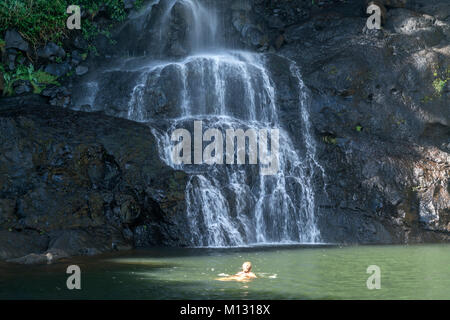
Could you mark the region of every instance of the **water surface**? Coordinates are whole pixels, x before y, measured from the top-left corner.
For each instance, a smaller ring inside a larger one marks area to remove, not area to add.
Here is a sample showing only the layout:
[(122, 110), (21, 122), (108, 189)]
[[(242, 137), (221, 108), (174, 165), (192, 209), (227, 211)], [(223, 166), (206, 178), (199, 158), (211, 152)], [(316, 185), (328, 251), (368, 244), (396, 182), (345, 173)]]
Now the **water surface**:
[[(347, 247), (325, 246), (296, 246), (217, 249), (153, 249), (62, 261), (52, 265), (25, 266), (0, 263), (0, 299), (450, 299), (450, 244), (437, 245), (391, 246), (357, 246)], [(248, 283), (214, 281), (219, 275), (236, 273), (243, 262), (248, 260), (253, 263), (255, 272), (259, 278)], [(71, 264), (78, 264), (82, 270), (81, 290), (68, 290), (66, 286), (66, 268)], [(368, 290), (366, 284), (369, 275), (365, 272), (370, 264), (381, 267), (381, 290)]]

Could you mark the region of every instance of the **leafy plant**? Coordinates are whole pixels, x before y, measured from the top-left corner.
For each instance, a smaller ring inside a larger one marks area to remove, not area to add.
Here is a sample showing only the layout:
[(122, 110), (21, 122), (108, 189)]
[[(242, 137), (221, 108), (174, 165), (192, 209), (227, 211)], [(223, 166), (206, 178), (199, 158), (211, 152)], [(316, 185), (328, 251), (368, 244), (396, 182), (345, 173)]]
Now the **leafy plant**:
[[(0, 35), (9, 29), (15, 29), (35, 48), (49, 41), (53, 41), (61, 46), (61, 40), (67, 36), (69, 32), (66, 26), (66, 22), (68, 15), (66, 12), (68, 6), (73, 4), (73, 1), (69, 0), (0, 0)], [(123, 0), (105, 0), (101, 1), (93, 0), (79, 0), (75, 3), (81, 6), (82, 10), (86, 10), (92, 21), (102, 7), (111, 19), (118, 21), (123, 21), (126, 17), (126, 13)], [(84, 19), (82, 22), (83, 33), (86, 28), (90, 29), (88, 19)], [(92, 30), (92, 28), (86, 32), (90, 36), (96, 32), (100, 32), (103, 30)], [(142, 5), (142, 1), (138, 1), (138, 5)]]
[(440, 78), (436, 78), (433, 82), (433, 86), (435, 90), (436, 95), (440, 96), (441, 95), (444, 88), (446, 84), (449, 79), (450, 78), (445, 79), (445, 80)]
[(444, 88), (447, 83), (450, 79), (450, 67), (449, 67), (445, 70), (441, 72), (439, 72), (439, 66), (434, 66), (433, 68), (434, 70), (433, 75), (435, 78), (432, 84), (433, 87), (435, 92), (434, 95), (438, 97), (441, 97)]
[(431, 96), (425, 96), (425, 97), (421, 99), (421, 102), (426, 104), (432, 101), (433, 101), (433, 97)]
[(66, 14), (67, 5), (66, 0), (2, 0), (0, 3), (0, 33), (4, 33), (7, 29), (16, 29), (31, 45), (35, 47), (48, 41), (57, 41), (63, 37), (67, 31), (66, 24), (67, 12)]
[(19, 65), (14, 71), (10, 72), (6, 71), (3, 65), (0, 65), (0, 71), (3, 75), (5, 83), (3, 93), (5, 95), (12, 95), (14, 92), (13, 86), (16, 81), (21, 80), (29, 81), (33, 88), (33, 93), (40, 93), (47, 85), (52, 84), (59, 85), (59, 83), (56, 79), (57, 77), (47, 73), (42, 70), (35, 70), (33, 65), (31, 63), (29, 66)]
[(330, 136), (329, 137), (328, 135), (323, 137), (323, 141), (328, 144), (331, 144), (336, 145), (337, 143), (336, 137)]

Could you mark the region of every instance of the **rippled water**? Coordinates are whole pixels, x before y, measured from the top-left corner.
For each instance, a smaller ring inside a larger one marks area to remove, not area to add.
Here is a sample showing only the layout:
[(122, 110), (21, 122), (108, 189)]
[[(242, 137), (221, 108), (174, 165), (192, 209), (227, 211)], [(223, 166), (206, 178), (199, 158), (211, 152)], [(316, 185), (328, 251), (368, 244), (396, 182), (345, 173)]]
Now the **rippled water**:
[[(33, 266), (21, 266), (0, 264), (0, 299), (36, 298), (69, 299), (450, 299), (450, 245), (442, 245), (333, 247), (329, 246), (296, 246), (225, 249), (155, 249), (64, 261), (53, 265)], [(220, 274), (232, 274), (239, 271), (240, 266), (246, 259), (253, 263), (255, 272), (259, 278), (248, 283), (214, 281)], [(71, 264), (78, 264), (82, 270), (81, 290), (69, 291), (66, 287), (66, 267)], [(378, 265), (381, 269), (381, 290), (368, 290), (366, 284), (369, 275), (365, 271), (369, 265)]]

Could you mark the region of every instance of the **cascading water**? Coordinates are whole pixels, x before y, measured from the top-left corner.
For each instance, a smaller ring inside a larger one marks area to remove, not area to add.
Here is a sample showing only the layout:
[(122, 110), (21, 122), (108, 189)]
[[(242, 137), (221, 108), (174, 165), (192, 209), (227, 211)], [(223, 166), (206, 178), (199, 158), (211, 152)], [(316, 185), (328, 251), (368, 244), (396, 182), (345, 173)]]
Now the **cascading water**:
[[(315, 144), (311, 131), (307, 106), (307, 95), (299, 70), (292, 61), (289, 72), (296, 81), (299, 94), (298, 114), (303, 130), (303, 144), (297, 151), (292, 140), (279, 119), (275, 85), (266, 66), (264, 56), (248, 52), (218, 49), (219, 25), (214, 9), (206, 7), (199, 0), (169, 0), (164, 3), (162, 13), (159, 18), (160, 28), (158, 32), (161, 41), (166, 37), (175, 8), (187, 21), (187, 37), (191, 54), (183, 59), (163, 62), (153, 59), (135, 68), (128, 67), (128, 71), (135, 76), (126, 112), (121, 115), (135, 121), (148, 122), (158, 141), (161, 158), (170, 166), (187, 172), (190, 176), (186, 191), (187, 217), (192, 246), (236, 246), (260, 243), (287, 243), (291, 242), (312, 243), (321, 242), (320, 233), (316, 225), (313, 176), (317, 170), (321, 170), (315, 155)], [(172, 132), (178, 128), (191, 128), (194, 121), (203, 121), (204, 128), (235, 129), (279, 129), (279, 169), (276, 175), (260, 175), (261, 165), (174, 165), (171, 155), (174, 144), (170, 139)], [(102, 101), (98, 96), (97, 102)]]

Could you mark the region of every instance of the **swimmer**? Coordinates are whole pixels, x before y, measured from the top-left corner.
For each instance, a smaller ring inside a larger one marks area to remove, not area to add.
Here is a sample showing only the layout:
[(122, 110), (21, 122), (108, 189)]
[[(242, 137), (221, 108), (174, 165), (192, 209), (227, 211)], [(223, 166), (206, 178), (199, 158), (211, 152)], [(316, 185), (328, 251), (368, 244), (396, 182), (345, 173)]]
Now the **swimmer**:
[(242, 277), (245, 278), (256, 278), (256, 276), (252, 271), (251, 273), (252, 266), (251, 262), (244, 262), (244, 263), (242, 266), (242, 271), (236, 274), (236, 276)]
[(242, 266), (242, 271), (232, 276), (220, 278), (215, 279), (221, 281), (234, 281), (232, 280), (239, 281), (246, 281), (257, 278), (255, 274), (251, 272), (252, 266), (251, 262), (245, 262)]

